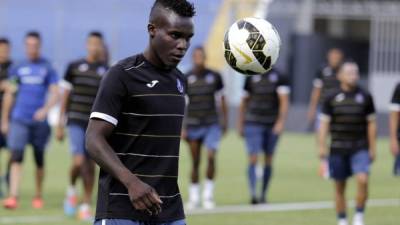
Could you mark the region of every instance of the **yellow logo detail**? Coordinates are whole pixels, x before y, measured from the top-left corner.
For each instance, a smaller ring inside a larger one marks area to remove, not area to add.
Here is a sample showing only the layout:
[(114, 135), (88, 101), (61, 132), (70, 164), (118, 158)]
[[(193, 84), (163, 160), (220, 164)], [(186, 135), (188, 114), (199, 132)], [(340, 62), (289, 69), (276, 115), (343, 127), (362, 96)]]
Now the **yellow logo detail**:
[(246, 53), (242, 51), (238, 48), (236, 46), (232, 46), (234, 47), (236, 51), (238, 51), (241, 56), (245, 58), (246, 62), (245, 60), (245, 64), (249, 64), (249, 63), (253, 62), (252, 58), (247, 54)]

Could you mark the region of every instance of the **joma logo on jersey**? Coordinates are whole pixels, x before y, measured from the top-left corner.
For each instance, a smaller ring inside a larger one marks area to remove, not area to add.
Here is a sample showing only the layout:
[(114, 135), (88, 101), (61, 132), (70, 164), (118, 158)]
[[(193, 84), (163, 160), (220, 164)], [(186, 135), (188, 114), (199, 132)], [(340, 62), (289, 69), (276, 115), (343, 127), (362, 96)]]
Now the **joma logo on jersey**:
[(160, 82), (158, 80), (155, 80), (151, 81), (151, 83), (149, 83), (148, 82), (147, 87), (152, 88), (158, 84)]

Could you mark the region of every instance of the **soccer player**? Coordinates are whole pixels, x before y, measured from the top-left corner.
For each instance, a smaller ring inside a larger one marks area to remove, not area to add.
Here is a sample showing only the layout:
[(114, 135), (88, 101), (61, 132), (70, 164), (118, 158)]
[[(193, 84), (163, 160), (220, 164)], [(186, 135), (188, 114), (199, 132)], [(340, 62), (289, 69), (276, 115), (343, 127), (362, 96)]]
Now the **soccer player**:
[(64, 79), (61, 83), (64, 89), (57, 132), (57, 138), (61, 141), (64, 137), (64, 132), (65, 116), (67, 116), (67, 122), (70, 145), (70, 150), (73, 157), (69, 180), (70, 184), (67, 190), (67, 194), (64, 203), (64, 210), (65, 214), (71, 216), (75, 214), (77, 205), (77, 193), (75, 185), (78, 177), (82, 178), (84, 186), (83, 204), (79, 208), (78, 218), (81, 220), (91, 220), (92, 217), (90, 207), (91, 200), (94, 182), (94, 175), (95, 167), (94, 163), (90, 158), (85, 147), (85, 134), (92, 106), (95, 99), (102, 76), (109, 67), (103, 62), (103, 46), (104, 46), (102, 34), (98, 32), (92, 32), (88, 35), (86, 44), (87, 54), (85, 58), (74, 61), (68, 67)]
[[(187, 93), (189, 100), (187, 115), (185, 122), (186, 129), (183, 131), (190, 148), (192, 159), (192, 163), (191, 184), (189, 190), (189, 201), (187, 205), (188, 210), (198, 207), (200, 202), (199, 170), (201, 154), (201, 147), (204, 144), (208, 151), (207, 157), (208, 161), (206, 179), (204, 186), (203, 195), (203, 207), (207, 209), (211, 209), (215, 207), (213, 195), (214, 185), (216, 154), (221, 137), (226, 131), (228, 114), (223, 91), (223, 82), (220, 74), (207, 68), (205, 64), (206, 60), (206, 55), (205, 51), (201, 46), (194, 49), (192, 57), (193, 63), (193, 69), (187, 73), (188, 85)], [(217, 108), (217, 102), (219, 103), (220, 109)]]
[(194, 26), (192, 20), (195, 10), (193, 5), (185, 0), (156, 0), (151, 10), (148, 27), (149, 43), (143, 54), (139, 54), (125, 59), (112, 66), (103, 79), (93, 107), (86, 135), (86, 145), (90, 155), (101, 168), (100, 174), (96, 218), (95, 225), (130, 225), (151, 224), (184, 225), (185, 221), (182, 201), (177, 182), (178, 174), (179, 149), (183, 118), (185, 110), (185, 77), (176, 67), (185, 55), (194, 32)]
[(323, 66), (317, 73), (315, 78), (313, 82), (313, 88), (310, 100), (309, 108), (307, 117), (308, 123), (311, 126), (315, 121), (315, 126), (317, 129), (319, 125), (317, 117), (321, 110), (321, 105), (329, 95), (330, 95), (338, 89), (340, 85), (337, 79), (337, 72), (340, 65), (343, 59), (343, 53), (339, 48), (333, 48), (328, 51), (327, 56), (327, 65)]
[(400, 176), (400, 151), (399, 146), (400, 130), (399, 126), (400, 98), (400, 82), (396, 87), (394, 92), (393, 95), (390, 106), (390, 125), (389, 123), (390, 131), (390, 148), (392, 153), (395, 158), (394, 171), (394, 175), (399, 176)]
[[(49, 111), (58, 101), (58, 77), (48, 61), (40, 55), (41, 39), (40, 34), (36, 32), (28, 32), (25, 37), (25, 46), (27, 59), (12, 67), (9, 74), (9, 83), (3, 100), (2, 119), (1, 127), (3, 134), (8, 134), (8, 147), (11, 151), (12, 159), (10, 174), (10, 191), (9, 196), (4, 202), (4, 207), (10, 209), (14, 209), (18, 207), (18, 193), (20, 185), (24, 151), (27, 144), (31, 144), (33, 148), (35, 161), (37, 168), (36, 173), (35, 194), (32, 203), (32, 207), (38, 209), (43, 207), (42, 191), (44, 175), (44, 158), (45, 150), (50, 134), (50, 128), (46, 118)], [(9, 115), (13, 104), (13, 109), (11, 113), (11, 122), (9, 122)]]
[[(238, 120), (238, 128), (240, 135), (245, 138), (249, 158), (248, 175), (248, 179), (251, 197), (251, 204), (267, 203), (266, 195), (272, 174), (272, 169), (273, 157), (279, 137), (284, 129), (287, 113), (288, 113), (290, 88), (287, 79), (279, 72), (275, 69), (273, 69), (262, 75), (250, 76), (246, 78), (244, 87), (245, 95), (241, 102)], [(256, 186), (257, 188), (256, 165), (257, 167), (258, 156), (261, 152), (265, 155), (261, 195), (257, 195)]]
[[(340, 68), (338, 72), (338, 78), (341, 84), (340, 89), (327, 98), (323, 104), (322, 111), (320, 118), (319, 141), (320, 157), (322, 164), (328, 159), (330, 175), (335, 182), (336, 198), (336, 208), (339, 225), (347, 225), (345, 191), (347, 179), (353, 175), (356, 177), (357, 185), (356, 212), (353, 221), (353, 225), (364, 225), (364, 212), (368, 195), (368, 184), (370, 168), (370, 164), (374, 161), (376, 153), (376, 127), (374, 103), (372, 97), (369, 93), (358, 86), (359, 74), (359, 69), (356, 63), (352, 62), (345, 62)], [(330, 151), (328, 154), (326, 140), (329, 132), (331, 137)]]
[[(8, 77), (8, 71), (12, 63), (10, 57), (10, 43), (8, 39), (4, 38), (0, 38), (0, 117), (1, 115), (1, 104), (6, 86), (6, 81)], [(4, 148), (6, 147), (6, 138), (1, 132), (0, 134), (0, 151)], [(1, 198), (3, 194), (2, 190), (2, 186), (3, 180), (7, 180), (6, 176), (8, 175), (2, 175), (1, 172), (1, 167), (0, 170), (0, 196)]]

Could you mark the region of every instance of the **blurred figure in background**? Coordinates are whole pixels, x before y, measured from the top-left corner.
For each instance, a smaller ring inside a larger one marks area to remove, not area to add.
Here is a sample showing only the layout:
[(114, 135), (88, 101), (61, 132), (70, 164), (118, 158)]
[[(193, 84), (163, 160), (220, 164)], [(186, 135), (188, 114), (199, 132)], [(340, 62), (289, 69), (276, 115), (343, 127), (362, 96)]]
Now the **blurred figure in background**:
[(189, 201), (187, 205), (188, 210), (198, 207), (200, 203), (200, 195), (199, 172), (202, 145), (204, 144), (207, 150), (207, 168), (206, 179), (203, 189), (203, 207), (207, 209), (215, 208), (214, 195), (214, 181), (216, 170), (216, 155), (222, 135), (226, 133), (228, 120), (228, 112), (223, 90), (224, 85), (220, 74), (207, 68), (206, 67), (206, 53), (202, 46), (194, 49), (192, 57), (193, 63), (193, 69), (187, 73), (188, 85), (187, 93), (189, 100), (187, 115), (185, 120), (184, 137), (188, 142), (192, 158), (191, 184), (189, 188)]
[[(249, 156), (248, 179), (251, 197), (251, 204), (267, 203), (267, 192), (272, 174), (273, 157), (279, 137), (284, 129), (289, 106), (289, 100), (290, 88), (287, 79), (280, 73), (277, 70), (273, 69), (263, 75), (247, 76), (244, 87), (245, 95), (242, 100), (239, 111), (238, 128), (240, 135), (245, 138), (247, 150)], [(256, 168), (258, 160), (258, 156), (261, 152), (265, 154), (262, 186), (261, 195), (257, 195), (256, 189), (257, 185)]]
[(340, 84), (337, 78), (337, 72), (342, 62), (343, 58), (343, 52), (337, 48), (333, 48), (328, 51), (327, 56), (327, 65), (323, 66), (317, 73), (315, 78), (313, 82), (313, 88), (310, 100), (308, 113), (307, 118), (309, 126), (309, 130), (314, 130), (315, 127), (317, 130), (319, 125), (317, 116), (320, 112), (321, 105), (325, 100), (325, 99), (339, 88)]
[(61, 106), (59, 121), (57, 131), (57, 137), (60, 141), (64, 139), (64, 125), (67, 120), (67, 124), (70, 144), (70, 151), (73, 157), (69, 180), (69, 185), (64, 203), (64, 211), (66, 215), (71, 216), (75, 215), (78, 201), (76, 186), (77, 179), (81, 176), (84, 187), (84, 192), (82, 204), (79, 208), (78, 219), (88, 221), (93, 219), (90, 208), (95, 175), (95, 164), (90, 158), (85, 147), (85, 134), (89, 119), (91, 109), (99, 87), (102, 76), (107, 70), (108, 66), (104, 61), (104, 45), (102, 33), (96, 32), (92, 32), (88, 35), (86, 44), (87, 54), (85, 58), (74, 61), (69, 65), (65, 74), (64, 79), (61, 83), (64, 90)]
[[(8, 72), (10, 67), (12, 63), (10, 57), (10, 43), (8, 39), (4, 38), (0, 38), (0, 118), (1, 116), (1, 106), (5, 89), (6, 89), (6, 81), (8, 77)], [(1, 166), (0, 164), (0, 197), (4, 196), (3, 195), (3, 183), (7, 183), (8, 169), (7, 167), (6, 171), (3, 175)], [(6, 147), (6, 137), (1, 132), (0, 134), (0, 151), (4, 148)]]
[[(4, 202), (4, 207), (8, 209), (14, 209), (18, 207), (18, 197), (22, 173), (22, 165), (25, 148), (27, 144), (31, 144), (34, 151), (34, 157), (37, 168), (36, 173), (35, 193), (32, 202), (32, 207), (36, 209), (42, 208), (44, 204), (42, 197), (42, 191), (44, 175), (44, 158), (45, 150), (51, 131), (47, 119), (48, 112), (58, 101), (58, 77), (50, 63), (40, 55), (41, 39), (39, 32), (29, 32), (25, 37), (25, 45), (27, 58), (10, 69), (9, 79), (3, 101), (1, 129), (4, 134), (8, 134), (8, 146), (11, 152), (10, 187), (9, 197)], [(11, 112), (11, 122), (9, 120)]]
[[(349, 177), (353, 175), (356, 177), (357, 185), (356, 212), (353, 221), (353, 225), (364, 225), (364, 212), (368, 195), (368, 185), (370, 169), (370, 164), (374, 161), (376, 153), (376, 130), (375, 109), (372, 96), (358, 85), (359, 77), (359, 72), (358, 65), (353, 62), (345, 62), (338, 71), (338, 78), (341, 84), (340, 89), (328, 97), (323, 104), (322, 111), (320, 117), (319, 140), (320, 158), (323, 165), (328, 159), (331, 178), (335, 181), (336, 199), (336, 207), (338, 222), (339, 225), (347, 225), (346, 202), (345, 196), (346, 182)], [(328, 137), (330, 132), (331, 140), (330, 150), (328, 154), (326, 141)]]
[(390, 148), (392, 153), (395, 158), (394, 171), (394, 175), (399, 176), (400, 176), (400, 152), (399, 148), (400, 130), (399, 124), (400, 102), (400, 82), (396, 87), (394, 91), (390, 106), (390, 125), (389, 123), (390, 131)]

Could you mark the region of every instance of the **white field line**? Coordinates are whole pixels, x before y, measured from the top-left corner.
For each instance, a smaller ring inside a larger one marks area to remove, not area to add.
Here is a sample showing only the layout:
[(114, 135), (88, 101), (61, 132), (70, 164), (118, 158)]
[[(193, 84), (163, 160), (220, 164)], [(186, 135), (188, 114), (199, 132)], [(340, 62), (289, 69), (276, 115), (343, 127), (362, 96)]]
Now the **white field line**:
[[(289, 203), (281, 203), (266, 205), (260, 205), (254, 206), (246, 205), (224, 206), (219, 206), (214, 209), (210, 210), (198, 209), (199, 210), (186, 211), (187, 215), (196, 215), (219, 214), (247, 213), (250, 212), (279, 212), (300, 211), (315, 210), (328, 209), (332, 209), (334, 206), (333, 202), (324, 201), (322, 202), (311, 202)], [(0, 224), (5, 224), (9, 225), (14, 224), (36, 224), (49, 223), (62, 222), (67, 220), (67, 218), (63, 216), (0, 216)], [(400, 199), (377, 199), (373, 200), (369, 200), (368, 207), (383, 207), (387, 206), (394, 207), (400, 207)], [(349, 204), (350, 206), (354, 206), (354, 201), (350, 201)]]

